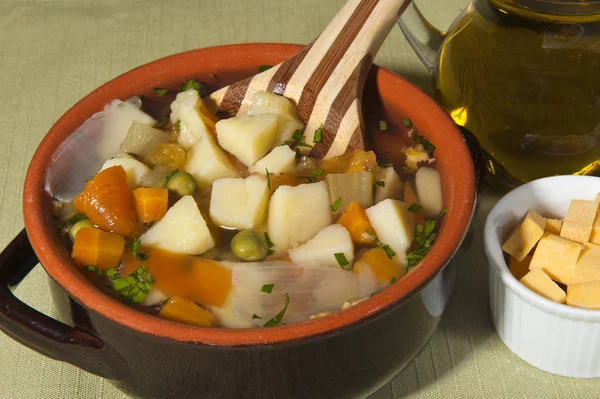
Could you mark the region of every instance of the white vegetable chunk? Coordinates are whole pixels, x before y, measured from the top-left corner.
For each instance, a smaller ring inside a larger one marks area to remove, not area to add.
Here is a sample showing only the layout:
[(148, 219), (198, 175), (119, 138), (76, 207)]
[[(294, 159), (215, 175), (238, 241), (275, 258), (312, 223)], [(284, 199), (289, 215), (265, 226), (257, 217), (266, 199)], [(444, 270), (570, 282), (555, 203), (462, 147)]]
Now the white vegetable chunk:
[(406, 263), (406, 253), (412, 243), (413, 239), (415, 222), (413, 214), (408, 211), (408, 204), (397, 200), (387, 199), (365, 210), (370, 223), (378, 239), (385, 244), (388, 244), (396, 254), (394, 260), (404, 264)]
[(392, 199), (401, 200), (403, 199), (404, 184), (398, 175), (392, 167), (383, 168), (383, 173), (382, 180), (376, 185), (375, 190), (375, 204), (376, 204), (388, 198)]
[(121, 152), (138, 155), (139, 156), (144, 157), (155, 145), (165, 143), (169, 141), (169, 134), (145, 124), (135, 121), (134, 121), (130, 127), (126, 136), (120, 147)]
[(285, 249), (295, 247), (310, 239), (320, 230), (332, 222), (327, 184), (323, 181), (318, 183), (302, 184), (294, 187), (290, 186), (280, 186), (271, 197), (268, 218), (268, 234), (277, 249)]
[(206, 136), (201, 139), (187, 154), (184, 170), (190, 173), (197, 179), (200, 186), (207, 186), (217, 179), (226, 178), (239, 177), (240, 173), (233, 165), (226, 155), (216, 143), (212, 137)]
[(248, 113), (250, 115), (272, 114), (277, 116), (278, 120), (277, 137), (274, 145), (279, 145), (292, 138), (293, 134), (296, 130), (303, 130), (304, 126), (297, 114), (294, 104), (287, 98), (271, 92), (261, 91), (254, 94), (252, 98), (252, 105)]
[(336, 213), (341, 213), (351, 201), (357, 202), (361, 207), (366, 208), (373, 205), (373, 194), (374, 178), (372, 172), (362, 171), (339, 174), (328, 174), (326, 177), (329, 191), (329, 195), (332, 201), (335, 201), (341, 197), (341, 202)]
[(220, 120), (216, 125), (217, 136), (219, 145), (224, 149), (238, 158), (241, 162), (247, 166), (251, 166), (263, 157), (274, 147), (277, 134), (277, 116), (269, 114), (246, 116), (240, 116), (228, 119)]
[(154, 287), (150, 289), (150, 290), (144, 299), (141, 304), (144, 306), (152, 306), (160, 304), (165, 301), (168, 297), (164, 295), (161, 291)]
[(217, 225), (240, 230), (253, 228), (263, 223), (265, 219), (269, 200), (270, 193), (266, 179), (262, 176), (253, 175), (246, 178), (228, 178), (216, 180), (213, 184), (210, 203), (210, 217)]
[(434, 216), (440, 213), (443, 208), (441, 183), (438, 171), (429, 167), (420, 167), (417, 171), (415, 177), (415, 185), (420, 203), (427, 216)]
[(288, 253), (292, 262), (302, 265), (311, 265), (325, 267), (335, 267), (339, 268), (341, 266), (336, 259), (334, 254), (339, 253), (343, 253), (350, 266), (354, 259), (354, 247), (352, 239), (346, 228), (338, 224), (334, 224), (326, 227), (321, 230), (310, 240), (296, 248), (289, 251)]
[(214, 247), (215, 243), (203, 217), (202, 216), (194, 199), (190, 196), (184, 196), (169, 209), (163, 218), (158, 221), (140, 237), (142, 247), (143, 246), (155, 247), (174, 252), (195, 255), (200, 254)]
[(266, 171), (277, 174), (292, 172), (295, 167), (295, 153), (288, 145), (283, 145), (274, 148), (271, 152), (247, 169), (252, 173), (258, 173), (266, 175)]
[(179, 93), (171, 105), (171, 111), (170, 120), (173, 125), (179, 122), (179, 133), (177, 139), (178, 143), (186, 150), (191, 149), (202, 138), (211, 134), (208, 128), (204, 122), (201, 116), (200, 108), (202, 101), (197, 90), (191, 89)]
[(134, 189), (140, 187), (144, 178), (150, 171), (150, 170), (146, 165), (130, 156), (125, 155), (121, 155), (120, 157), (113, 158), (106, 161), (102, 167), (101, 171), (102, 170), (109, 168), (113, 166), (119, 165), (123, 167), (126, 173), (127, 177), (127, 181), (130, 188)]

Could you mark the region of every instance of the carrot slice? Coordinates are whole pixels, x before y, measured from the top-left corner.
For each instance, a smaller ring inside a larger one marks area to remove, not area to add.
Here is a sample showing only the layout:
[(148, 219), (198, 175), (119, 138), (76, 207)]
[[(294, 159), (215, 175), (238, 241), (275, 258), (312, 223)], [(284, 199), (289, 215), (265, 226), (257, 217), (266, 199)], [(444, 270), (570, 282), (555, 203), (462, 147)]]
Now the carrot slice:
[(121, 236), (114, 233), (105, 232), (101, 230), (91, 227), (83, 227), (77, 233), (73, 246), (72, 257), (79, 266), (93, 265), (100, 269), (115, 268), (120, 264), (125, 248), (125, 239)]
[(168, 188), (139, 188), (133, 191), (138, 218), (145, 223), (149, 223), (161, 219), (166, 214), (168, 207)]
[(398, 263), (390, 259), (382, 248), (374, 248), (365, 251), (356, 263), (353, 269), (354, 273), (360, 273), (362, 268), (366, 265), (370, 266), (373, 273), (376, 279), (381, 282), (386, 283), (396, 280), (404, 276), (406, 272), (404, 267)]
[(86, 183), (85, 189), (74, 199), (74, 206), (77, 212), (83, 213), (96, 225), (103, 230), (110, 231), (126, 237), (134, 235), (138, 230), (133, 194), (127, 183), (127, 176), (123, 166), (117, 165), (98, 172), (91, 180)]
[(213, 327), (216, 323), (216, 317), (210, 312), (202, 308), (193, 302), (180, 296), (176, 296), (170, 298), (161, 308), (159, 312), (159, 316), (165, 319), (191, 325), (205, 327)]
[(371, 244), (375, 241), (373, 236), (367, 233), (368, 230), (373, 231), (364, 209), (357, 202), (353, 201), (348, 204), (337, 222), (339, 224), (343, 225), (349, 232), (354, 243), (359, 244)]

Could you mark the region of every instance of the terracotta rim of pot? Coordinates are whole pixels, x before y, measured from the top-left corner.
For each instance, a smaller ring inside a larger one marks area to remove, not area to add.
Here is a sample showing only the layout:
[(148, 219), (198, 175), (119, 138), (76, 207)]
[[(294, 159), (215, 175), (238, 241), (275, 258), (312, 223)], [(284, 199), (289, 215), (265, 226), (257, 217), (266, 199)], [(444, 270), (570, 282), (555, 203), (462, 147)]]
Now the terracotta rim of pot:
[(266, 59), (283, 60), (299, 51), (303, 46), (278, 43), (251, 43), (210, 47), (169, 56), (136, 68), (108, 82), (79, 101), (58, 120), (43, 139), (33, 157), (25, 179), (23, 205), (26, 229), (33, 248), (46, 271), (77, 302), (90, 310), (101, 314), (119, 325), (147, 334), (179, 341), (218, 346), (265, 346), (303, 340), (337, 332), (347, 327), (360, 324), (380, 315), (413, 295), (438, 273), (456, 252), (469, 227), (474, 208), (476, 193), (474, 168), (469, 151), (459, 131), (451, 119), (439, 105), (414, 85), (385, 69), (378, 68), (376, 78), (383, 100), (392, 103), (394, 108), (409, 116), (423, 133), (435, 131), (436, 158), (444, 165), (440, 169), (448, 211), (435, 244), (420, 265), (398, 282), (359, 304), (324, 317), (296, 324), (267, 328), (245, 329), (198, 328), (171, 322), (137, 310), (107, 295), (88, 282), (69, 259), (57, 236), (52, 223), (50, 198), (44, 190), (45, 174), (52, 155), (61, 142), (90, 116), (114, 98), (126, 98), (150, 87), (156, 87), (175, 76), (184, 79), (192, 75), (187, 73), (191, 65), (197, 70), (231, 69), (231, 59), (237, 59), (239, 65), (258, 66)]

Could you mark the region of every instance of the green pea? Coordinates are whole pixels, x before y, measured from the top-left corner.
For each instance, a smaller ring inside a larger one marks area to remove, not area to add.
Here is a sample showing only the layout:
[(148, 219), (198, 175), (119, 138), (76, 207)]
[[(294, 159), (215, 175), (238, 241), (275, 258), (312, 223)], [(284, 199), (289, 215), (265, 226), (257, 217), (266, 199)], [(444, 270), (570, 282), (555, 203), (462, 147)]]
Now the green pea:
[(235, 256), (245, 261), (257, 261), (263, 259), (267, 256), (267, 248), (264, 242), (261, 234), (254, 230), (242, 230), (234, 236), (231, 242), (231, 250)]
[(178, 172), (169, 179), (167, 183), (167, 188), (182, 197), (187, 195), (191, 195), (197, 188), (197, 183), (194, 177), (190, 174), (186, 172)]
[(82, 219), (73, 224), (69, 229), (69, 236), (74, 243), (76, 235), (79, 230), (84, 227), (95, 227), (94, 223), (91, 220), (87, 219)]

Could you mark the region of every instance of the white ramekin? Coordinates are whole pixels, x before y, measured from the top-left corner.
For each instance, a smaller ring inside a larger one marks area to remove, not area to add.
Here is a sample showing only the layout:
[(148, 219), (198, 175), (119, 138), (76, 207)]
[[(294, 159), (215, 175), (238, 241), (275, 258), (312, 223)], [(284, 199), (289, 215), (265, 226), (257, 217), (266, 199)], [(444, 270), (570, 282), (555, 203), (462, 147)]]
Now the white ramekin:
[(484, 235), (485, 250), (489, 261), (489, 283), (491, 312), (496, 331), (510, 350), (530, 364), (540, 369), (559, 375), (582, 378), (600, 378), (600, 310), (590, 310), (571, 307), (551, 301), (535, 293), (519, 283), (509, 271), (500, 246), (513, 227), (519, 222), (529, 209), (534, 209), (543, 216), (563, 218), (572, 199), (593, 199), (600, 190), (600, 178), (585, 176), (557, 176), (537, 180), (523, 185), (507, 194), (497, 203), (488, 216), (485, 224)]

